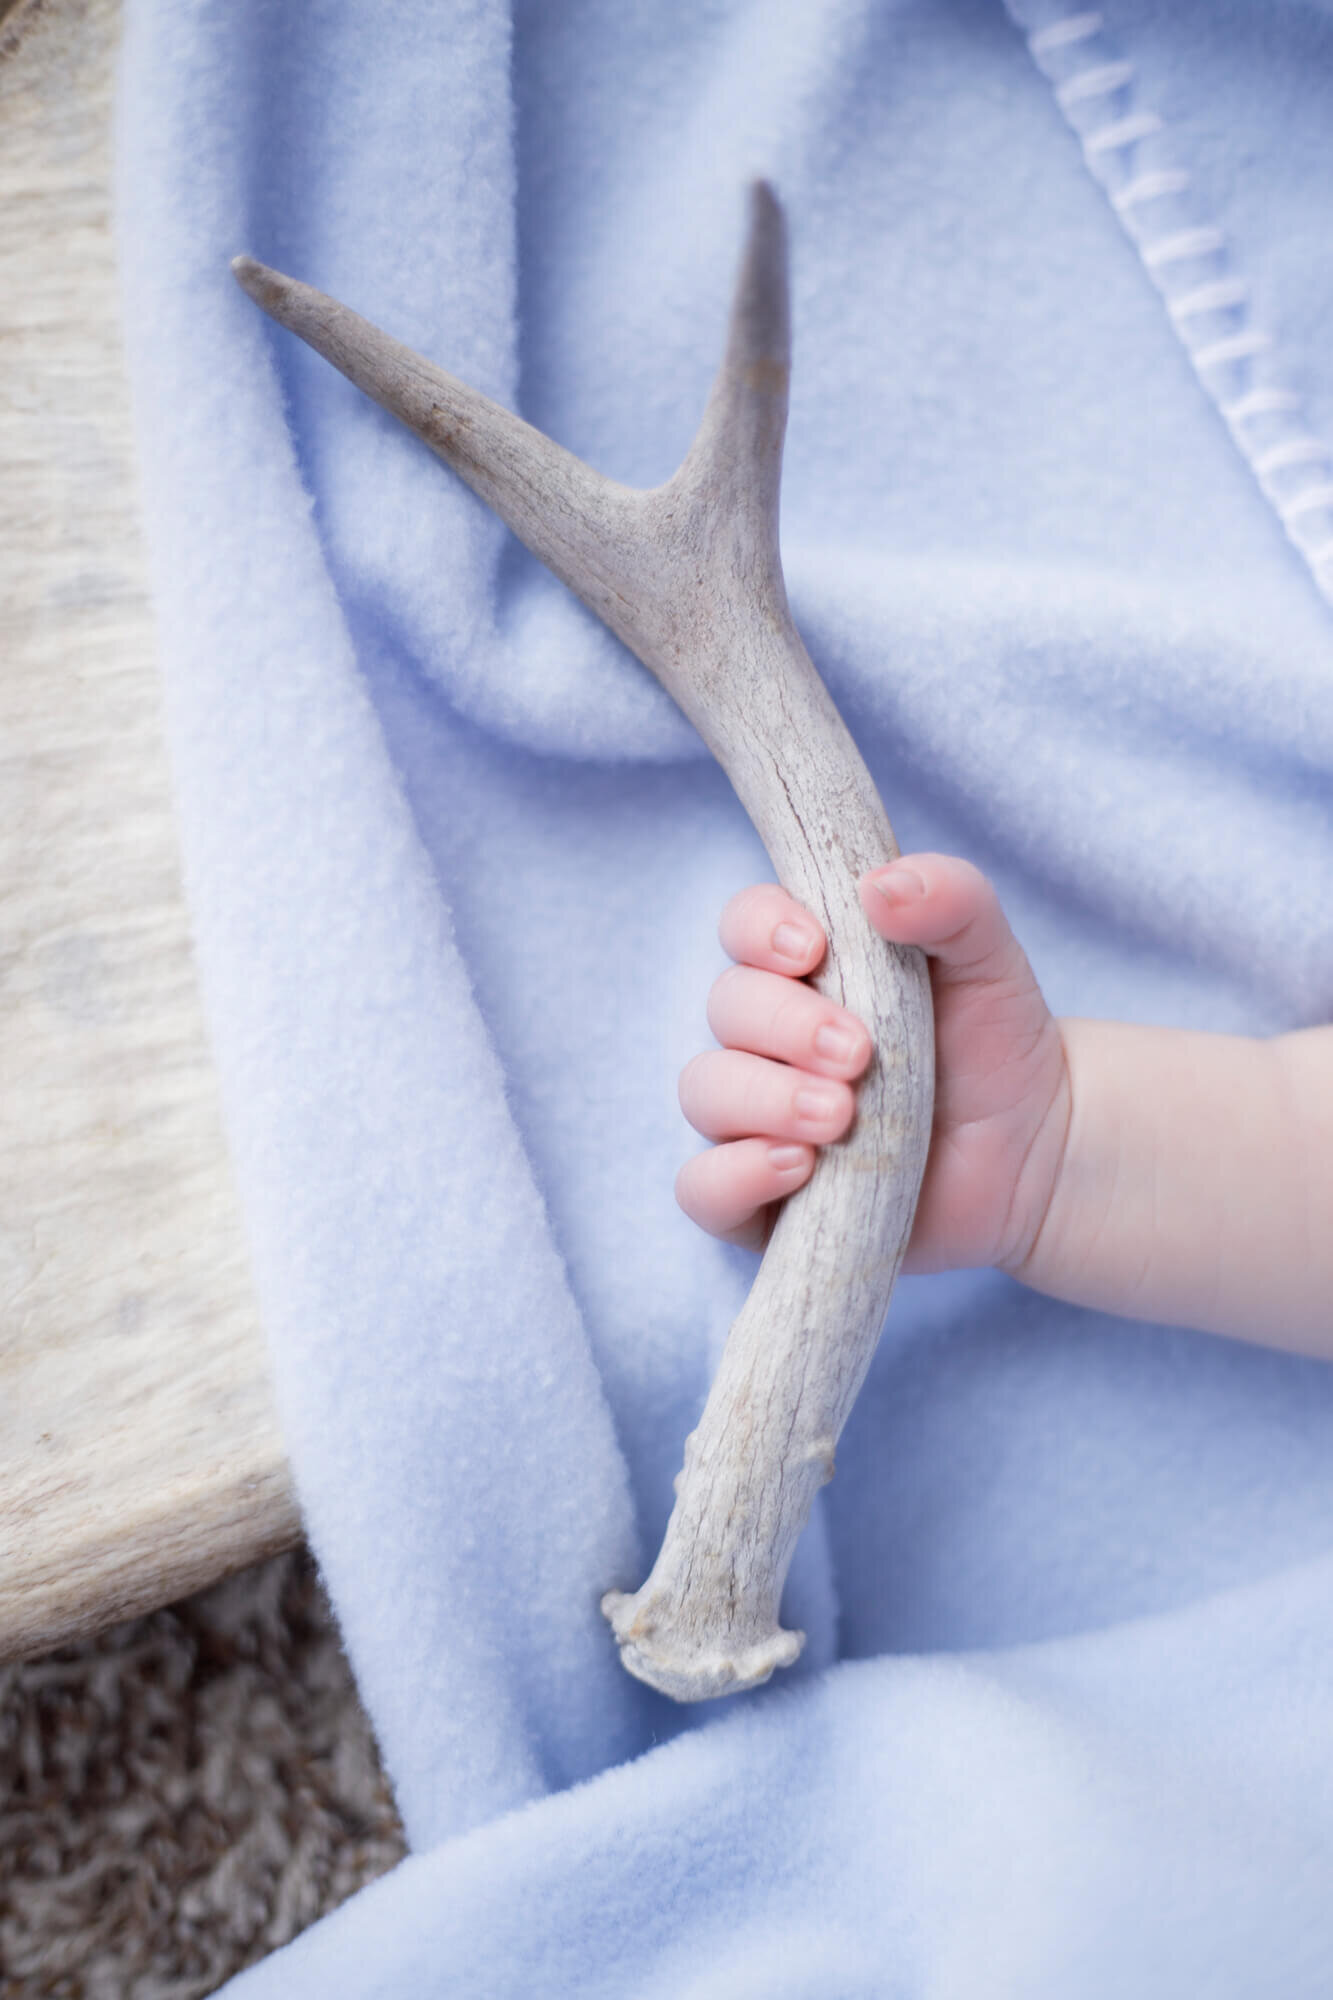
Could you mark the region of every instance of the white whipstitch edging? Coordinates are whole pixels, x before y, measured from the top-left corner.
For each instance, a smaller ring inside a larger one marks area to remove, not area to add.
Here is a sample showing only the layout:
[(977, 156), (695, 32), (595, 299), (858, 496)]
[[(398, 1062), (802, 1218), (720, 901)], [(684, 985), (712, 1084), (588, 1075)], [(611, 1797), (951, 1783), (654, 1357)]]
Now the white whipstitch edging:
[(1248, 288), (1236, 271), (1225, 234), (1199, 212), (1188, 172), (1177, 163), (1163, 118), (1139, 100), (1133, 64), (1112, 46), (1099, 11), (1062, 12), (1057, 0), (1005, 0), (1080, 147), (1089, 170), (1107, 195), (1156, 290), (1198, 377), (1290, 540), (1305, 561), (1322, 596), (1333, 607), (1333, 452), (1308, 428), (1299, 397), (1277, 379), (1273, 339), (1255, 320)]

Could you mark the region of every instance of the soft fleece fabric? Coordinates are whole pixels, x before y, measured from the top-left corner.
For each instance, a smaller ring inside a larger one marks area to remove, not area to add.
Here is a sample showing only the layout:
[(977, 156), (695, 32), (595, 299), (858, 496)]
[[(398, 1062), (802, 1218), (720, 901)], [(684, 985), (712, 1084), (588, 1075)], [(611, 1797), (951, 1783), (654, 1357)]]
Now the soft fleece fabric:
[[(700, 1041), (720, 903), (767, 865), (722, 776), (660, 690), (416, 443), (252, 308), (226, 268), (245, 249), (337, 294), (624, 480), (659, 481), (687, 446), (717, 358), (751, 174), (772, 175), (791, 218), (796, 364), (784, 494), (784, 556), (797, 622), (876, 774), (902, 844), (960, 850), (992, 872), (1056, 1010), (1264, 1033), (1328, 1018), (1333, 993), (1333, 627), (1327, 602), (1214, 405), (1283, 381), (1311, 483), (1333, 419), (1329, 129), (1333, 12), (1326, 0), (1107, 0), (1102, 21), (988, 0), (683, 0), (669, 7), (489, 0), (130, 0), (121, 94), (120, 207), (127, 316), (189, 895), (285, 1428), (311, 1533), (407, 1823), (413, 1858), (228, 1989), (240, 1995), (1021, 1996), (1327, 1995), (1333, 1924), (1333, 1369), (1260, 1348), (1068, 1310), (983, 1272), (905, 1282), (792, 1575), (786, 1615), (810, 1634), (800, 1666), (754, 1697), (681, 1711), (626, 1678), (596, 1606), (604, 1587), (639, 1581), (667, 1516), (680, 1450), (753, 1267), (677, 1214), (671, 1179), (689, 1146), (673, 1079)], [(1259, 324), (1247, 304), (1173, 322), (1106, 192), (1105, 125), (1155, 113), (1153, 171), (1188, 170), (1194, 226), (1218, 229), (1271, 345), (1226, 378), (1195, 375), (1184, 346)], [(1119, 61), (1132, 81), (1070, 89), (1069, 77)]]

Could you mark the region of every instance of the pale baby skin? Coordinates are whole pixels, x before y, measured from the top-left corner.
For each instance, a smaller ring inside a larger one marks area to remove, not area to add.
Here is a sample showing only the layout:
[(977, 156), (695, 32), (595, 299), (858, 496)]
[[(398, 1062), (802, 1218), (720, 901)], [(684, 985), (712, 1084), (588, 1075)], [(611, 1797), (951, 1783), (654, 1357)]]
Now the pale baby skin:
[[(932, 1145), (904, 1270), (919, 1272), (994, 1265), (1046, 1294), (1127, 1317), (1190, 1326), (1333, 1359), (1333, 1026), (1261, 1039), (1052, 1016), (988, 879), (966, 860), (930, 853), (908, 855), (861, 878), (860, 901), (872, 928), (888, 941), (919, 946), (929, 957), (936, 1017), (937, 1087)], [(684, 1212), (712, 1234), (757, 1249), (765, 1244), (778, 1203), (810, 1177), (818, 1147), (843, 1137), (855, 1116), (854, 1084), (871, 1062), (871, 1039), (861, 1022), (802, 982), (820, 963), (826, 942), (815, 920), (777, 885), (744, 889), (724, 910), (718, 933), (734, 964), (712, 986), (707, 1019), (722, 1048), (697, 1055), (680, 1075), (680, 1103), (689, 1123), (716, 1144), (681, 1168), (676, 1193)]]

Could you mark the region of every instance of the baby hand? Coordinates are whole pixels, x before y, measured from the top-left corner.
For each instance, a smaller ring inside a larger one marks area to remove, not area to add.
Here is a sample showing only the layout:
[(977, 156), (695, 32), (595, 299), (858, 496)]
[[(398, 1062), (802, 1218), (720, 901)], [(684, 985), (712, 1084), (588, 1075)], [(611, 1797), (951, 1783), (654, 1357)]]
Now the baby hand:
[[(923, 948), (930, 961), (936, 1020), (936, 1101), (932, 1142), (905, 1269), (911, 1271), (994, 1265), (1017, 1271), (1031, 1248), (1047, 1211), (1070, 1120), (1070, 1096), (1063, 1041), (990, 884), (971, 863), (925, 853), (906, 857), (866, 875), (858, 886), (863, 909), (880, 937)], [(871, 1038), (858, 1020), (802, 983), (822, 960), (826, 939), (811, 916), (780, 888), (764, 884), (741, 892), (724, 909), (718, 935), (735, 963), (712, 986), (707, 1019), (722, 1048), (695, 1057), (680, 1075), (680, 1103), (689, 1123), (717, 1144), (682, 1167), (675, 1190), (684, 1212), (715, 1236), (759, 1250), (768, 1238), (779, 1202), (810, 1178), (818, 1147), (844, 1137), (855, 1115), (853, 1085), (872, 1060)]]

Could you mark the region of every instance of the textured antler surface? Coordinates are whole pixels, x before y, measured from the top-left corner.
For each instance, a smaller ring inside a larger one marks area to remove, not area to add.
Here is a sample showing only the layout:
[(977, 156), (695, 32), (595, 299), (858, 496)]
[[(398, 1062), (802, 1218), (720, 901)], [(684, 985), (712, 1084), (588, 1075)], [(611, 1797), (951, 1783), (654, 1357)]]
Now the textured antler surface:
[(782, 1209), (750, 1295), (731, 1330), (700, 1424), (687, 1440), (674, 1509), (653, 1571), (636, 1592), (608, 1591), (602, 1600), (629, 1671), (678, 1700), (701, 1700), (758, 1684), (798, 1655), (803, 1635), (780, 1630), (777, 1611), (791, 1556), (818, 1487), (832, 1476), (835, 1447), (876, 1345), (915, 1209), (930, 1134), (934, 1070), (930, 986), (921, 954), (885, 944), (871, 933), (857, 900), (857, 877), (898, 853), (876, 788), (790, 620), (778, 551), (778, 502), (790, 363), (784, 224), (770, 188), (753, 189), (749, 238), (734, 303), (727, 351), (693, 447), (667, 485), (644, 493), (608, 481), (548, 439), (322, 294), (242, 257), (232, 268), (249, 295), (422, 437), (661, 680), (722, 763), (784, 886), (821, 921), (830, 946), (814, 985), (867, 1022), (876, 1048), (849, 1136), (823, 1151), (810, 1180)]

